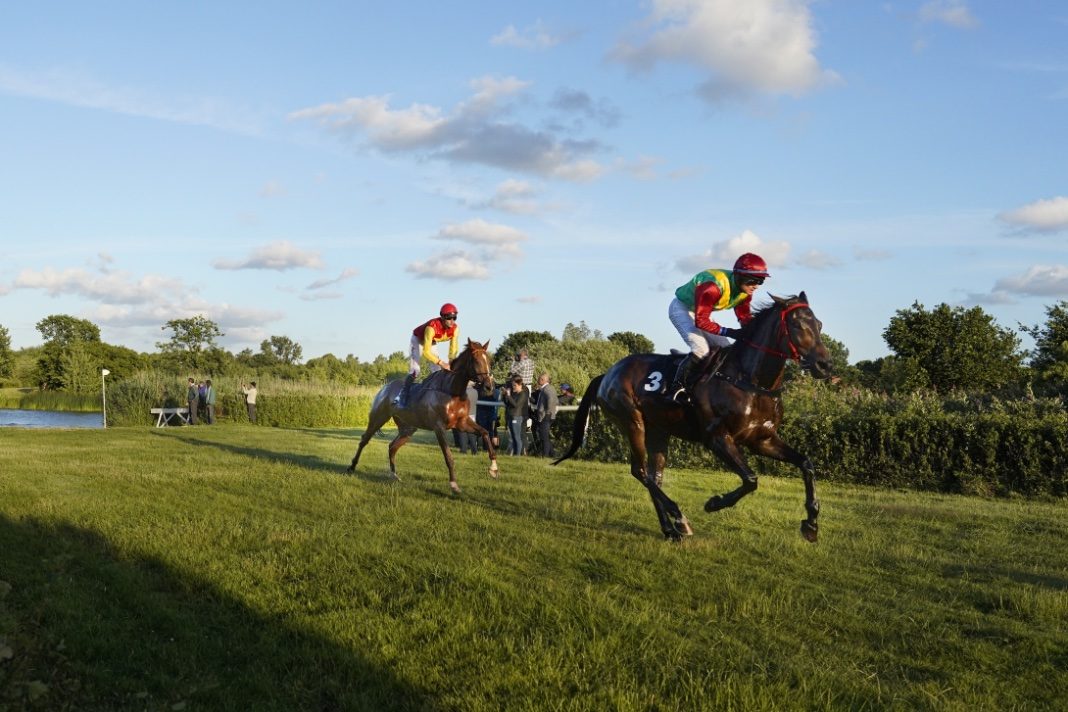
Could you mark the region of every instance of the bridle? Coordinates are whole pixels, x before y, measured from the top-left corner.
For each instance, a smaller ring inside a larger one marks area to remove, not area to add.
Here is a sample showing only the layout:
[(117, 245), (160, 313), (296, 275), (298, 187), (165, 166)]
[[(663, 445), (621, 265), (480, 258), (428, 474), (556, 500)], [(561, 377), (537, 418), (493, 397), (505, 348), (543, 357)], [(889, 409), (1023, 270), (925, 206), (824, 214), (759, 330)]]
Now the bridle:
[(800, 363), (806, 354), (801, 354), (794, 342), (788, 326), (787, 327), (786, 318), (789, 313), (800, 308), (809, 308), (808, 304), (804, 302), (799, 302), (783, 309), (780, 314), (780, 324), (779, 328), (780, 334), (780, 340), (785, 336), (786, 343), (789, 348), (789, 352), (781, 350), (769, 348), (748, 339), (743, 339), (743, 342), (760, 351), (771, 354), (783, 359), (796, 361)]

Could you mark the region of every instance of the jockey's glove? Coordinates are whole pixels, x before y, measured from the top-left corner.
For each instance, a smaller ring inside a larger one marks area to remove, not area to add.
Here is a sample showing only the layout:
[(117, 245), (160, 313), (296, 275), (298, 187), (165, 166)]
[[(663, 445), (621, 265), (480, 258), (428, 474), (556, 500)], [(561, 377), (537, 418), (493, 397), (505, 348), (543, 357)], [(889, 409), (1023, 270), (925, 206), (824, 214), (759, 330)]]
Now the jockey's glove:
[(740, 330), (721, 326), (719, 331), (719, 335), (729, 338), (734, 339), (738, 337)]

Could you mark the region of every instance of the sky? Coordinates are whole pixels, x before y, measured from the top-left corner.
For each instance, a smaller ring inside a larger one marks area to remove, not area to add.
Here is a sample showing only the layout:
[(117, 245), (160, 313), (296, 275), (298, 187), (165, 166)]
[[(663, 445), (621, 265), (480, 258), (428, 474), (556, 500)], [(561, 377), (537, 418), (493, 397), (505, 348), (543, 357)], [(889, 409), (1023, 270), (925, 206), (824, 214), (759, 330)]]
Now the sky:
[(634, 331), (651, 338), (659, 351), (685, 347), (666, 316), (674, 289), (703, 268), (729, 268), (742, 251), (763, 255), (772, 272), (755, 301), (805, 292), (826, 333), (847, 346), (851, 363), (889, 354), (881, 333), (897, 311), (921, 305), (980, 306), (1005, 329), (1045, 323), (1046, 308), (1068, 296), (1068, 5), (1059, 1), (595, 0), (588, 2), (101, 2), (0, 4), (0, 319), (16, 349), (42, 343), (34, 324), (51, 314), (69, 314), (97, 323), (104, 341), (148, 352), (170, 337), (165, 322), (204, 314), (226, 334), (218, 342), (234, 353), (281, 334), (301, 344), (305, 360), (328, 353), (368, 360), (406, 348), (411, 331), (449, 301), (459, 306), (461, 335), (492, 344), (521, 329), (561, 334), (568, 322), (603, 332)]

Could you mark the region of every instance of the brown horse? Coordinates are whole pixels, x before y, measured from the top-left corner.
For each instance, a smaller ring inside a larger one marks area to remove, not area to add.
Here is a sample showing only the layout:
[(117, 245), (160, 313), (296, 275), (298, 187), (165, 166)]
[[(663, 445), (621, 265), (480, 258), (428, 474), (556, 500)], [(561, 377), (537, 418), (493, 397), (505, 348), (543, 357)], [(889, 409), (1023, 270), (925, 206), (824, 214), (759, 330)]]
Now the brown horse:
[(406, 406), (395, 406), (392, 399), (400, 393), (404, 380), (392, 381), (383, 386), (373, 400), (367, 428), (347, 471), (354, 472), (362, 452), (375, 433), (392, 418), (398, 427), (398, 433), (389, 446), (389, 462), (391, 475), (398, 480), (395, 463), (396, 453), (419, 428), (434, 431), (448, 468), (450, 488), (457, 494), (460, 490), (455, 475), (454, 461), (446, 439), (446, 430), (456, 429), (480, 435), (489, 455), (491, 477), (498, 477), (498, 465), (495, 451), (488, 432), (469, 417), (470, 404), (467, 398), (467, 384), (473, 380), (482, 398), (492, 397), (494, 385), (490, 372), (491, 360), (487, 350), (489, 343), (481, 344), (469, 339), (465, 348), (450, 364), (450, 370), (433, 372), (423, 383), (413, 387)]
[(814, 316), (804, 293), (785, 299), (772, 296), (773, 302), (756, 312), (752, 321), (743, 328), (735, 344), (710, 356), (701, 366), (701, 376), (691, 390), (691, 402), (680, 406), (665, 392), (681, 356), (642, 354), (627, 356), (591, 382), (576, 413), (571, 447), (555, 464), (574, 455), (582, 445), (591, 407), (596, 404), (629, 440), (631, 472), (649, 491), (665, 536), (677, 541), (693, 531), (678, 505), (661, 490), (669, 437), (702, 443), (743, 480), (741, 486), (728, 493), (711, 497), (704, 506), (708, 513), (731, 506), (757, 488), (757, 478), (741, 449), (793, 464), (801, 470), (805, 485), (807, 518), (801, 522), (801, 534), (809, 541), (817, 541), (819, 504), (814, 489), (815, 468), (809, 459), (783, 442), (777, 431), (784, 413), (780, 395), (786, 362), (796, 360), (817, 378), (831, 378), (830, 358), (821, 338), (822, 323)]

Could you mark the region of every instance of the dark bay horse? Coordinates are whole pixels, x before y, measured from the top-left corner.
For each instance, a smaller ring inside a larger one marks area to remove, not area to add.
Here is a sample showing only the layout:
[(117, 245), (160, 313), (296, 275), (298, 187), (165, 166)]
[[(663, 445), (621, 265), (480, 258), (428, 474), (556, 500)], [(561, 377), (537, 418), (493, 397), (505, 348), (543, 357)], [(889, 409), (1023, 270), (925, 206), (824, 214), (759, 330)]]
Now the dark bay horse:
[(817, 541), (819, 504), (814, 489), (815, 468), (809, 459), (783, 442), (777, 431), (784, 413), (780, 395), (786, 363), (794, 359), (817, 378), (831, 378), (830, 357), (821, 339), (821, 322), (814, 316), (804, 293), (785, 299), (772, 296), (773, 302), (757, 311), (732, 346), (713, 354), (701, 365), (702, 374), (691, 390), (691, 403), (678, 404), (665, 392), (681, 356), (638, 354), (625, 357), (591, 382), (576, 413), (570, 449), (553, 464), (573, 456), (582, 445), (591, 407), (596, 404), (620, 430), (629, 442), (631, 474), (649, 490), (664, 536), (677, 541), (693, 531), (677, 504), (661, 490), (669, 438), (674, 437), (703, 444), (743, 480), (741, 486), (728, 493), (711, 497), (704, 506), (707, 513), (730, 507), (757, 488), (757, 476), (749, 466), (743, 450), (793, 464), (801, 470), (805, 484), (807, 518), (801, 522), (801, 533), (809, 542)]
[(392, 418), (398, 427), (398, 433), (389, 446), (389, 462), (391, 475), (398, 480), (395, 463), (396, 453), (418, 429), (432, 430), (435, 434), (448, 468), (450, 488), (456, 493), (460, 491), (455, 475), (454, 461), (446, 439), (446, 431), (455, 429), (480, 435), (489, 455), (491, 477), (498, 477), (498, 465), (495, 451), (488, 432), (469, 417), (470, 404), (467, 398), (467, 384), (473, 380), (481, 398), (492, 398), (494, 383), (490, 372), (491, 358), (487, 350), (489, 342), (482, 344), (469, 339), (465, 348), (450, 364), (450, 370), (435, 371), (421, 384), (413, 388), (406, 407), (395, 406), (393, 400), (403, 388), (403, 379), (389, 382), (375, 395), (370, 412), (368, 426), (347, 471), (354, 472), (362, 452), (375, 433)]

